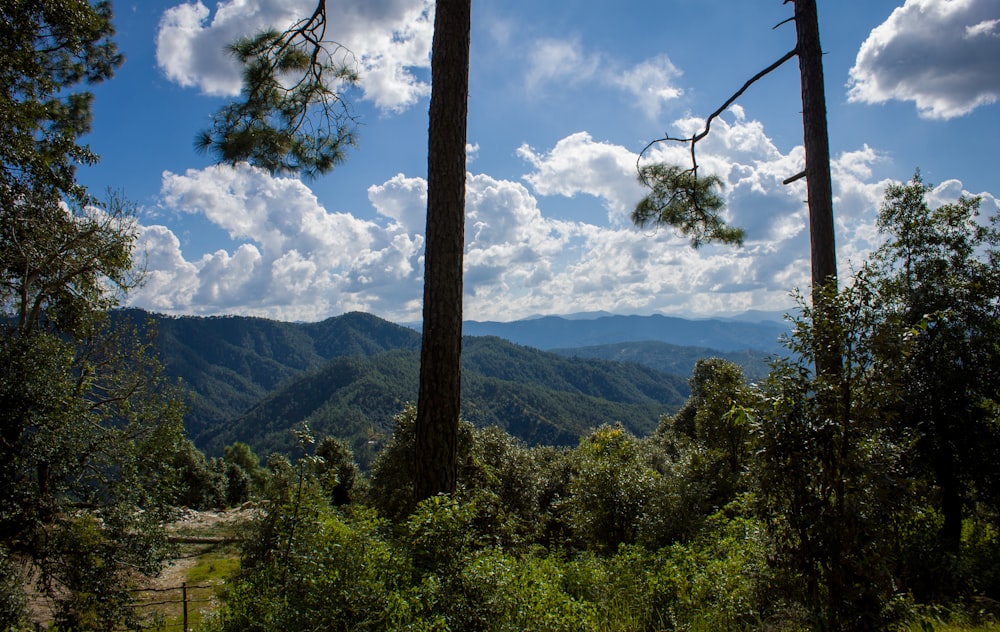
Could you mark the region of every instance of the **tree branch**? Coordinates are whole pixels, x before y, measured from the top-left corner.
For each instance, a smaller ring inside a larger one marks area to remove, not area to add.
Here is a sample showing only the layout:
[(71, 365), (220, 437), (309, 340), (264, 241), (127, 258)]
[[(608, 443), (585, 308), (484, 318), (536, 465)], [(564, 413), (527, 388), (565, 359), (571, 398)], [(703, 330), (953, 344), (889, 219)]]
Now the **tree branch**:
[(756, 74), (743, 84), (741, 88), (734, 93), (718, 108), (706, 118), (704, 130), (689, 138), (678, 138), (667, 136), (652, 141), (641, 151), (637, 160), (637, 166), (647, 151), (657, 144), (668, 141), (691, 143), (692, 167), (690, 171), (696, 174), (698, 167), (695, 152), (695, 144), (709, 134), (712, 122), (717, 118), (727, 109), (755, 83), (797, 55), (798, 49), (796, 48), (791, 50), (767, 67)]

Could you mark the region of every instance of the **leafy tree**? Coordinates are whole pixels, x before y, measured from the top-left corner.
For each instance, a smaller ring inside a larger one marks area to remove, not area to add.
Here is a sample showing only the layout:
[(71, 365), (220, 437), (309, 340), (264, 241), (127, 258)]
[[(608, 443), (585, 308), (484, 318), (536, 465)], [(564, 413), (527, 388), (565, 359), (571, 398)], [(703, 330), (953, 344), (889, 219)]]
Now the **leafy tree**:
[[(821, 317), (799, 296), (801, 313), (788, 344), (793, 356), (779, 359), (762, 387), (761, 400), (753, 407), (735, 410), (733, 415), (746, 416), (754, 432), (753, 471), (760, 518), (768, 525), (775, 549), (772, 560), (781, 594), (807, 607), (823, 630), (865, 630), (883, 628), (891, 614), (888, 607), (894, 592), (892, 529), (898, 515), (909, 508), (909, 488), (899, 468), (907, 440), (885, 422), (885, 405), (899, 397), (894, 371), (881, 352), (879, 298), (863, 273), (840, 293), (827, 286), (822, 302), (833, 309)], [(815, 373), (811, 368), (829, 340), (836, 342), (835, 352), (844, 360), (841, 372)]]
[(979, 222), (980, 198), (961, 197), (958, 201), (932, 209), (925, 198), (932, 188), (916, 173), (909, 183), (888, 186), (878, 220), (879, 230), (888, 240), (875, 254), (872, 262), (885, 312), (884, 354), (899, 367), (903, 389), (891, 413), (903, 429), (917, 434), (911, 457), (916, 474), (926, 474), (936, 490), (934, 503), (943, 516), (939, 544), (949, 553), (958, 554), (966, 509), (976, 502), (987, 502), (997, 507), (998, 480), (993, 466), (1000, 454), (1000, 431), (996, 425), (1000, 386), (1000, 231), (996, 214), (989, 225)]
[(260, 459), (247, 444), (241, 441), (237, 441), (230, 445), (223, 448), (223, 460), (228, 464), (235, 465), (244, 471), (249, 478), (253, 489), (259, 492), (266, 486), (267, 470), (261, 466)]
[(691, 391), (688, 400), (676, 415), (663, 419), (659, 432), (671, 430), (685, 434), (722, 454), (733, 473), (739, 473), (747, 457), (747, 442), (749, 438), (749, 430), (736, 415), (730, 414), (733, 408), (751, 405), (754, 397), (745, 381), (742, 369), (734, 363), (718, 358), (708, 358), (697, 361), (689, 383)]
[[(108, 328), (106, 312), (133, 283), (130, 254), (135, 235), (130, 207), (117, 198), (102, 206), (74, 209), (48, 196), (26, 196), (2, 210), (0, 248), (2, 264), (0, 352), (0, 545), (27, 556), (38, 568), (43, 587), (69, 609), (64, 612), (67, 625), (85, 616), (81, 608), (95, 609), (110, 620), (121, 620), (128, 593), (123, 591), (133, 566), (152, 573), (165, 551), (153, 541), (132, 548), (128, 543), (138, 533), (156, 534), (169, 492), (169, 463), (183, 432), (178, 392), (160, 376), (160, 367), (149, 345), (133, 328)], [(79, 556), (104, 558), (101, 574), (71, 575)], [(87, 581), (102, 582), (105, 588), (85, 604), (74, 600), (75, 594), (98, 589)], [(119, 537), (122, 550), (112, 556), (104, 537)], [(80, 523), (92, 519), (102, 526), (95, 531)]]
[(24, 201), (26, 196), (64, 197), (80, 204), (87, 200), (86, 190), (75, 182), (75, 166), (96, 163), (97, 157), (87, 145), (80, 144), (78, 138), (90, 130), (92, 93), (78, 89), (78, 85), (98, 83), (110, 77), (123, 60), (111, 38), (114, 34), (110, 1), (101, 1), (94, 4), (81, 0), (6, 0), (0, 7), (0, 204), (5, 214)]
[(660, 476), (648, 463), (642, 450), (641, 442), (619, 426), (602, 426), (583, 439), (574, 454), (572, 474), (568, 486), (568, 495), (562, 508), (566, 515), (569, 526), (582, 547), (597, 551), (612, 552), (621, 544), (635, 542), (639, 531), (640, 518), (646, 513), (650, 502), (659, 489)]
[(98, 204), (75, 179), (75, 167), (96, 162), (97, 156), (78, 139), (90, 129), (92, 95), (79, 87), (109, 78), (122, 59), (114, 45), (110, 3), (73, 0), (12, 1), (0, 4), (0, 313), (0, 559), (25, 559), (43, 592), (54, 601), (57, 623), (67, 630), (130, 619), (128, 588), (135, 572), (155, 573), (166, 551), (161, 524), (170, 490), (169, 461), (182, 436), (181, 411), (175, 391), (159, 374), (159, 365), (138, 331), (127, 327), (108, 329), (107, 314), (140, 279), (131, 260), (138, 231), (133, 206), (117, 192)]
[(690, 382), (691, 394), (684, 406), (673, 416), (664, 416), (656, 432), (647, 441), (655, 465), (665, 480), (665, 494), (653, 500), (655, 507), (644, 529), (646, 540), (664, 545), (679, 540), (685, 541), (697, 534), (708, 517), (729, 504), (748, 487), (747, 469), (752, 456), (750, 425), (744, 416), (733, 412), (756, 405), (758, 395), (746, 383), (740, 366), (719, 358), (708, 358), (697, 361)]
[(174, 490), (172, 502), (178, 506), (196, 509), (209, 509), (223, 507), (227, 500), (227, 472), (218, 472), (190, 440), (185, 440), (173, 456), (171, 464), (174, 476)]
[(315, 469), (321, 486), (329, 498), (332, 505), (336, 507), (342, 506), (351, 502), (356, 480), (361, 477), (351, 449), (343, 442), (334, 437), (326, 436), (317, 443), (315, 454), (317, 458)]

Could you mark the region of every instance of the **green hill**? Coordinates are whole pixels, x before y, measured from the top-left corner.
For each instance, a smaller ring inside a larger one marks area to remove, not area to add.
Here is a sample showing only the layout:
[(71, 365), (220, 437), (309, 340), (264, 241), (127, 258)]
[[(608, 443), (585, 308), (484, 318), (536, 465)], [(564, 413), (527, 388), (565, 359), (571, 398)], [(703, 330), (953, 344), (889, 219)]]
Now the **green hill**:
[(671, 374), (687, 376), (691, 375), (698, 360), (710, 357), (720, 357), (741, 366), (747, 379), (751, 381), (763, 379), (769, 372), (769, 360), (774, 354), (750, 349), (724, 352), (704, 347), (680, 346), (658, 341), (642, 341), (569, 348), (551, 349), (553, 353), (568, 357), (600, 359), (621, 362), (635, 362)]
[[(347, 439), (363, 464), (371, 458), (392, 430), (392, 417), (417, 397), (420, 333), (367, 314), (352, 313), (315, 323), (285, 323), (249, 317), (166, 317), (128, 309), (114, 315), (120, 321), (138, 323), (151, 322), (158, 332), (156, 344), (168, 375), (180, 379), (190, 392), (186, 427), (198, 446), (214, 455), (236, 440), (249, 443), (260, 454), (293, 449), (294, 437), (290, 430), (307, 420), (316, 432)], [(531, 444), (574, 445), (587, 430), (602, 423), (619, 422), (639, 435), (654, 429), (660, 415), (678, 409), (688, 394), (686, 379), (636, 364), (566, 357), (515, 344), (493, 337), (467, 337), (463, 344), (463, 417), (476, 425), (496, 425)]]
[[(604, 361), (569, 359), (512, 344), (496, 338), (466, 338), (463, 356), (463, 418), (479, 426), (496, 425), (531, 444), (575, 445), (581, 435), (601, 423), (620, 422), (636, 434), (646, 434), (654, 428), (661, 414), (677, 409), (687, 396), (685, 380), (638, 366)], [(236, 440), (246, 441), (260, 453), (286, 452), (294, 448), (294, 437), (289, 430), (307, 420), (316, 434), (331, 434), (349, 441), (360, 463), (367, 464), (391, 433), (393, 416), (409, 402), (416, 402), (419, 367), (418, 351), (398, 350), (371, 356), (340, 357), (276, 390), (242, 415), (226, 423), (207, 429), (196, 440), (212, 454)]]

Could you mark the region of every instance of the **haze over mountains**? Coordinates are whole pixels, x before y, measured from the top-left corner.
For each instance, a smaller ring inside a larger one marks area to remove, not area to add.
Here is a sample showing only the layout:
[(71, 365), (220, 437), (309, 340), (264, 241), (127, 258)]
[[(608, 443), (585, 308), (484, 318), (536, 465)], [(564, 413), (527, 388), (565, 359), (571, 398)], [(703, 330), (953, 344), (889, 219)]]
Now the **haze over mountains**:
[(789, 329), (783, 322), (770, 320), (748, 321), (733, 319), (715, 319), (693, 320), (661, 315), (639, 316), (608, 315), (595, 318), (582, 318), (551, 316), (508, 322), (483, 322), (469, 321), (463, 324), (463, 333), (468, 336), (496, 336), (521, 344), (545, 350), (633, 342), (656, 341), (681, 346), (692, 346), (721, 351), (744, 351), (750, 349), (767, 353), (782, 353), (779, 337)]
[[(186, 429), (198, 446), (213, 454), (235, 441), (246, 441), (261, 455), (294, 448), (292, 429), (307, 422), (317, 434), (332, 434), (349, 442), (362, 465), (367, 464), (391, 433), (393, 416), (417, 398), (420, 333), (365, 313), (351, 313), (314, 323), (288, 323), (248, 317), (168, 317), (127, 309), (115, 317), (136, 323), (152, 322), (158, 332), (157, 345), (168, 376), (180, 379), (190, 392)], [(743, 323), (718, 320), (695, 321), (659, 316), (607, 316), (583, 319), (547, 317), (508, 323), (467, 323), (463, 352), (463, 418), (477, 425), (497, 425), (530, 444), (574, 445), (588, 430), (603, 423), (619, 423), (640, 436), (654, 429), (661, 415), (675, 411), (688, 396), (687, 380), (698, 358), (721, 356), (743, 365), (751, 377), (759, 375), (784, 328), (776, 322)]]

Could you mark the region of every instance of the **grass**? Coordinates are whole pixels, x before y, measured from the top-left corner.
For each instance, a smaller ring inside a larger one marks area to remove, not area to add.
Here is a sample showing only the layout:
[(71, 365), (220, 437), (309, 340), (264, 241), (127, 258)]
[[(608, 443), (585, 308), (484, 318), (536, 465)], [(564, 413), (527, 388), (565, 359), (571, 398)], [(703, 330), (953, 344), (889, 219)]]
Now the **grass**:
[[(159, 582), (162, 588), (138, 594), (137, 606), (149, 629), (170, 631), (183, 629), (184, 620), (183, 585), (187, 586), (187, 619), (188, 629), (197, 630), (210, 613), (226, 600), (228, 592), (227, 580), (239, 570), (239, 555), (236, 545), (230, 540), (213, 543), (178, 543), (173, 569), (168, 569)], [(171, 531), (174, 536), (221, 538), (231, 538), (235, 535), (236, 520), (201, 520), (195, 519), (178, 523)]]
[(997, 606), (996, 602), (985, 603), (985, 607), (973, 607), (975, 612), (963, 608), (956, 610), (938, 606), (922, 607), (923, 611), (919, 617), (907, 624), (899, 628), (900, 632), (1000, 632), (1000, 621), (993, 610)]
[(239, 557), (234, 545), (215, 547), (195, 556), (193, 565), (186, 569), (178, 584), (155, 592), (151, 591), (140, 594), (139, 605), (140, 611), (146, 620), (152, 622), (151, 629), (168, 630), (182, 629), (184, 620), (183, 590), (181, 585), (186, 583), (188, 629), (197, 629), (208, 615), (225, 601), (228, 591), (226, 580), (234, 575), (239, 569)]

